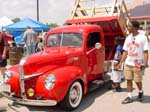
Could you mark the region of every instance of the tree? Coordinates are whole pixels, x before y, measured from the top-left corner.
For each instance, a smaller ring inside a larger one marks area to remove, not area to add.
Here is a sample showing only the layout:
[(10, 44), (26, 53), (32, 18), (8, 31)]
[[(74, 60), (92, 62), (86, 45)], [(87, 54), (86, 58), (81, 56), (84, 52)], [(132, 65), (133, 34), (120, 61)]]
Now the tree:
[(58, 27), (59, 25), (55, 23), (46, 23), (46, 25), (52, 28)]
[(19, 19), (21, 18), (15, 18), (11, 20), (15, 23), (21, 20)]

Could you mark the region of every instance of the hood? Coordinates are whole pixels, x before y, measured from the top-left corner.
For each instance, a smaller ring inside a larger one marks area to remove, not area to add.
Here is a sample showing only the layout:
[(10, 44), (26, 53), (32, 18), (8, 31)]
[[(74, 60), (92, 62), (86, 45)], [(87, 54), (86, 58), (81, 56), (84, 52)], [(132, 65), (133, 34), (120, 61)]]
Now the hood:
[[(78, 63), (76, 62), (80, 60), (74, 60), (74, 57), (78, 57), (82, 54), (82, 52), (81, 48), (69, 47), (63, 47), (65, 48), (61, 47), (62, 48), (55, 47), (57, 48), (51, 48), (44, 50), (44, 51), (33, 54), (27, 57), (24, 65), (24, 74), (27, 75), (35, 73), (36, 70), (36, 73), (40, 73), (44, 71), (52, 70), (58, 67), (68, 65), (73, 65)], [(81, 58), (77, 58), (79, 59)]]

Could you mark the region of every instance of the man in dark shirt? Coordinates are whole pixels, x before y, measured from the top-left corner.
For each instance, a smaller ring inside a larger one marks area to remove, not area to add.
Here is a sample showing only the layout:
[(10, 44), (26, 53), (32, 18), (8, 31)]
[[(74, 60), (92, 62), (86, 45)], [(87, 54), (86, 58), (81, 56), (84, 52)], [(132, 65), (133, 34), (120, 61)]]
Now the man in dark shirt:
[(4, 73), (6, 69), (7, 61), (7, 53), (9, 44), (8, 43), (5, 33), (4, 34), (1, 30), (0, 33), (0, 70), (2, 75), (4, 76)]

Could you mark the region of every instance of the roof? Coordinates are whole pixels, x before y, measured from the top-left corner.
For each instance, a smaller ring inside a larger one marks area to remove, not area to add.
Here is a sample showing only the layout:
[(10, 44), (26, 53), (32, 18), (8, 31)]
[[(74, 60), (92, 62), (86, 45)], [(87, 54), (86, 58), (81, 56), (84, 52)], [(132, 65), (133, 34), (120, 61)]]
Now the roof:
[(100, 27), (97, 25), (66, 25), (68, 26), (64, 26), (58, 27), (53, 29), (48, 32), (47, 33), (47, 34), (52, 33), (56, 33), (69, 32), (76, 32), (80, 33), (83, 32), (84, 29), (84, 32), (89, 32), (89, 31), (94, 29), (96, 32), (97, 28), (98, 30), (102, 30), (101, 27)]
[(130, 16), (133, 17), (137, 17), (142, 16), (142, 17), (146, 16), (144, 17), (148, 16), (146, 17), (150, 16), (150, 4), (143, 4), (145, 5), (140, 5), (135, 7), (135, 8), (129, 10)]
[(38, 31), (47, 31), (51, 28), (46, 25), (40, 22), (36, 21), (33, 20), (29, 18), (26, 18), (22, 20), (10, 25), (4, 27), (6, 30), (7, 31), (11, 32), (16, 31), (21, 31), (21, 32), (25, 31), (26, 26), (30, 26), (33, 30)]
[(4, 16), (5, 17), (0, 18), (0, 26), (4, 26), (8, 25), (13, 24), (13, 20), (12, 22), (8, 17)]

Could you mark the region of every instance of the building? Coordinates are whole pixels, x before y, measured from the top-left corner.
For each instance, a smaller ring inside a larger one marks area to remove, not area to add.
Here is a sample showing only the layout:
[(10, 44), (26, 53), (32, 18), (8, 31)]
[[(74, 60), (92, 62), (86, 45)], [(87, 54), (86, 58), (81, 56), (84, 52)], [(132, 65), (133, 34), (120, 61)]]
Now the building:
[(150, 30), (150, 0), (144, 1), (145, 0), (141, 0), (141, 2), (137, 0), (134, 0), (131, 4), (135, 4), (133, 5), (128, 4), (130, 5), (128, 5), (129, 7), (128, 6), (129, 12), (129, 13), (131, 17), (132, 20), (136, 20), (140, 22), (141, 28), (146, 30), (147, 29), (149, 28)]

